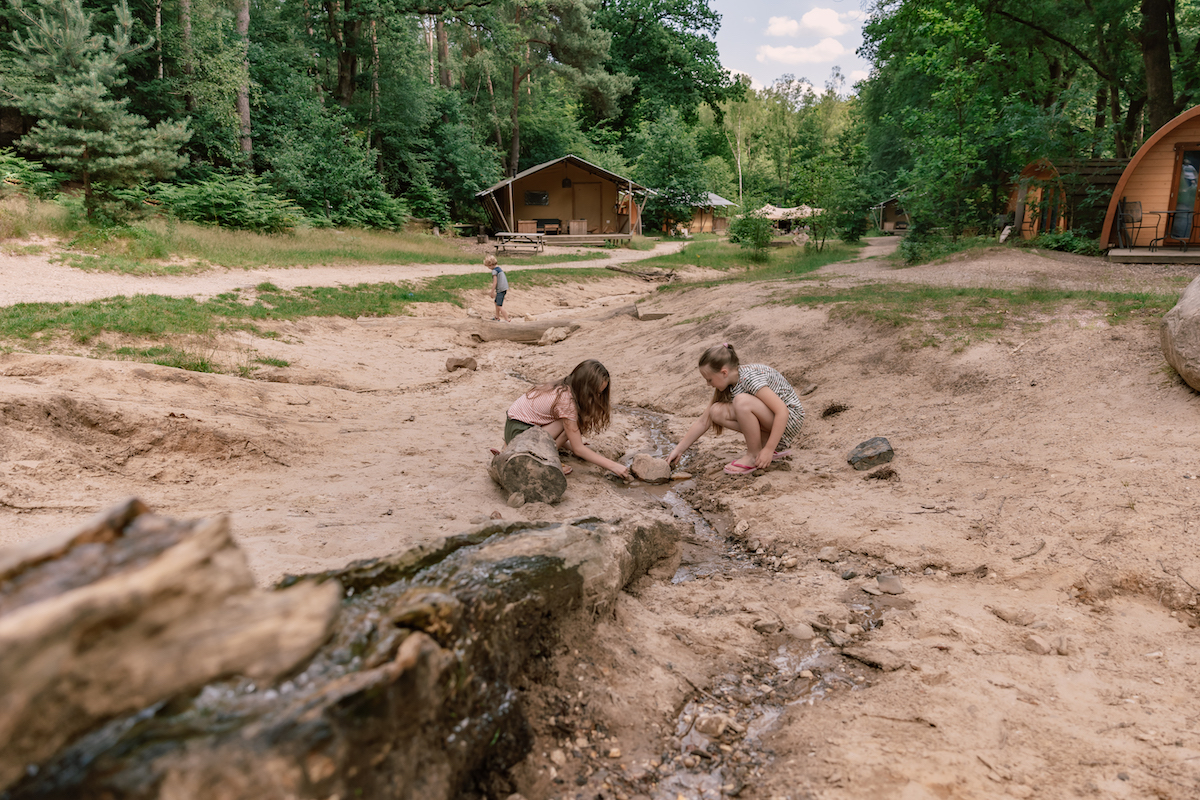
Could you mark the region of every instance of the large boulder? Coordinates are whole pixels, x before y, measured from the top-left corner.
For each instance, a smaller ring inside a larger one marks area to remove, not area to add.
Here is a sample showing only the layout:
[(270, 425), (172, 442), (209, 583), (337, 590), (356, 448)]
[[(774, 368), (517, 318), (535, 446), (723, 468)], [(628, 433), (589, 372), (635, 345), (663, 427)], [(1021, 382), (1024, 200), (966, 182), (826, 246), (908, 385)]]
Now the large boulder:
[(81, 529), (0, 552), (0, 790), (9, 785), (73, 739), (111, 719), (194, 690), (214, 680), (237, 674), (256, 681), (273, 681), (314, 653), (329, 635), (338, 612), (341, 591), (335, 583), (307, 584), (276, 593), (257, 589), (243, 553), (232, 540), (227, 518), (184, 523), (156, 516), (137, 500), (130, 500)]
[(1185, 289), (1178, 303), (1164, 316), (1160, 325), (1160, 338), (1161, 348), (1166, 360), (1190, 387), (1200, 392), (1200, 277), (1196, 277)]
[(556, 503), (561, 499), (567, 487), (567, 483), (554, 439), (539, 427), (535, 426), (514, 437), (500, 453), (494, 456), (488, 470), (490, 477), (510, 494), (521, 494), (526, 502)]

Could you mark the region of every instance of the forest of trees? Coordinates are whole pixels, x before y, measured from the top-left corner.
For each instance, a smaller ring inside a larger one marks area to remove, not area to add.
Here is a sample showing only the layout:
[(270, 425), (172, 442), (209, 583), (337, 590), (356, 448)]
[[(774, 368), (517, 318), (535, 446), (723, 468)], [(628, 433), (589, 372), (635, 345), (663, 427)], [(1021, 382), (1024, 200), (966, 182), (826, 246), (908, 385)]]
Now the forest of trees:
[[(271, 230), (294, 218), (313, 224), (395, 228), (411, 215), (439, 223), (483, 221), (473, 195), (513, 172), (571, 153), (658, 190), (649, 220), (686, 219), (689, 205), (711, 191), (751, 208), (763, 202), (828, 208), (840, 230), (862, 228), (868, 207), (897, 195), (921, 227), (958, 231), (990, 223), (1002, 213), (1012, 176), (1033, 158), (1127, 158), (1155, 129), (1198, 100), (1200, 67), (1197, 5), (1170, 0), (1061, 0), (1051, 7), (1028, 0), (880, 0), (869, 10), (862, 51), (872, 64), (870, 79), (849, 87), (838, 70), (814, 83), (790, 74), (757, 91), (722, 67), (714, 40), (721, 19), (703, 0), (117, 0), (0, 0), (0, 148), (0, 162), (43, 168), (79, 188), (90, 216), (146, 196), (193, 216)], [(226, 215), (197, 210), (196, 196), (208, 194), (261, 214)]]

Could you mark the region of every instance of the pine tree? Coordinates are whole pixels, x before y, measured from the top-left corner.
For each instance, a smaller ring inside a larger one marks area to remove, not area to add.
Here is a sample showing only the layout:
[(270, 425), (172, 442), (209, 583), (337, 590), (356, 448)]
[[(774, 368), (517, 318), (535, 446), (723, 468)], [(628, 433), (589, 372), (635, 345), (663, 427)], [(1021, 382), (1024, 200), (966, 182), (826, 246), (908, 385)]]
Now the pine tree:
[(186, 122), (162, 122), (152, 128), (144, 118), (127, 112), (127, 99), (113, 97), (112, 90), (125, 84), (123, 59), (151, 44), (131, 45), (130, 37), (133, 21), (126, 0), (115, 6), (116, 20), (112, 37), (92, 32), (92, 17), (83, 10), (81, 0), (37, 0), (40, 9), (35, 17), (19, 0), (9, 1), (28, 26), (25, 36), (14, 32), (13, 47), (19, 56), (3, 79), (4, 89), (22, 111), (38, 119), (31, 131), (17, 145), (83, 182), (86, 211), (90, 219), (96, 210), (95, 184), (131, 185), (147, 177), (168, 177), (187, 160), (178, 151), (190, 136)]

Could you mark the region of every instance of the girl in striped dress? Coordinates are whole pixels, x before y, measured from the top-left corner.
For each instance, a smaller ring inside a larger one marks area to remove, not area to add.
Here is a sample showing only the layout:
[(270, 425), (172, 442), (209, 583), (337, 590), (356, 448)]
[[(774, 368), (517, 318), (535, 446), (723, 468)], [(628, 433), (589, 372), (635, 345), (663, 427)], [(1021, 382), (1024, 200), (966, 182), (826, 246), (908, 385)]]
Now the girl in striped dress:
[(796, 391), (778, 371), (763, 364), (741, 364), (732, 345), (725, 343), (708, 348), (699, 358), (700, 375), (714, 390), (714, 398), (667, 458), (673, 466), (688, 448), (710, 428), (718, 435), (725, 428), (737, 431), (745, 438), (747, 451), (724, 467), (725, 473), (735, 475), (748, 474), (790, 454), (790, 446), (799, 432), (805, 413)]

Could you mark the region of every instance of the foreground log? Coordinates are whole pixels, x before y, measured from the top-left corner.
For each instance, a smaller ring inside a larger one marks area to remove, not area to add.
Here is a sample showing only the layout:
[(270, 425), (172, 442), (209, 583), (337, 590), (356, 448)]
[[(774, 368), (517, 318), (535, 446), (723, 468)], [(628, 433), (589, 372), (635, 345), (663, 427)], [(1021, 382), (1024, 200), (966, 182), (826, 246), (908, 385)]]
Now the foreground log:
[(226, 518), (183, 524), (154, 515), (133, 499), (76, 532), (0, 553), (0, 751), (0, 790), (82, 733), (115, 717), (199, 688), (214, 679), (237, 674), (258, 681), (271, 681), (314, 653), (329, 634), (341, 594), (335, 585), (304, 585), (281, 593), (257, 590), (243, 554), (233, 543)]
[(529, 659), (556, 635), (557, 625), (582, 625), (613, 606), (623, 586), (678, 549), (680, 532), (666, 515), (612, 524), (591, 518), (568, 523), (490, 522), (452, 537), (390, 557), (362, 562), (332, 573), (285, 580), (282, 585), (296, 588), (344, 587), (345, 600), (333, 636), (298, 674), (274, 683), (241, 679), (209, 684), (199, 693), (116, 720), (75, 743), (11, 790), (10, 800), (63, 800), (215, 798), (222, 800), (326, 800), (331, 797), (439, 800), (469, 796), (507, 797), (512, 790), (506, 772), (527, 755), (532, 739), (517, 684)]
[(539, 427), (533, 427), (513, 438), (501, 452), (493, 458), (488, 470), (492, 479), (507, 491), (510, 495), (520, 493), (526, 502), (556, 503), (562, 498), (567, 486), (556, 444), (553, 438)]
[(580, 328), (579, 324), (569, 320), (548, 320), (531, 322), (494, 322), (482, 321), (470, 323), (470, 337), (477, 342), (483, 342), (503, 340), (524, 343), (538, 343), (549, 328), (563, 328), (572, 333)]
[(1200, 276), (1186, 287), (1177, 305), (1165, 314), (1160, 324), (1160, 345), (1165, 358), (1187, 384), (1195, 390), (1200, 391)]

